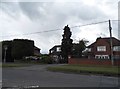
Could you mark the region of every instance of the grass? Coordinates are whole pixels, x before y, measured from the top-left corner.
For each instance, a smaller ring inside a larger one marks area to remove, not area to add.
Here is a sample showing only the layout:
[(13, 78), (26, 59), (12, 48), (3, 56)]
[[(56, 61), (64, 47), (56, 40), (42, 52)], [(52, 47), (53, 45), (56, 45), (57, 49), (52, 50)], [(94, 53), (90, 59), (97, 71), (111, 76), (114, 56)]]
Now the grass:
[(90, 74), (88, 73), (96, 74), (100, 74), (107, 75), (116, 76), (120, 75), (120, 72), (118, 71), (120, 68), (120, 67), (116, 66), (102, 66), (88, 65), (61, 65), (63, 66), (51, 67), (46, 68), (51, 71), (57, 71), (66, 72), (73, 73), (77, 73), (82, 74), (80, 73), (85, 73)]
[(0, 67), (4, 68), (11, 67), (22, 67), (34, 65), (44, 65), (44, 63), (42, 63), (35, 61), (25, 61), (27, 62), (21, 61), (16, 61), (12, 63), (0, 63)]
[(30, 64), (22, 63), (2, 63), (0, 66), (0, 67), (4, 68), (11, 67), (21, 67), (30, 66)]

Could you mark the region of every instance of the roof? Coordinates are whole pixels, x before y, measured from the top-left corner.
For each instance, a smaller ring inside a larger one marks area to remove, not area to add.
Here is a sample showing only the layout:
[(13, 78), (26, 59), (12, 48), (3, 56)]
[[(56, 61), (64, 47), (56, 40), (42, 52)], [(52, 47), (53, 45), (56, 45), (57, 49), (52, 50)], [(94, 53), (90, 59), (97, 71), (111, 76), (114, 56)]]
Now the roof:
[(39, 48), (35, 46), (34, 45), (34, 49), (40, 50), (40, 48)]
[(93, 47), (96, 42), (93, 43), (86, 47), (88, 48)]
[[(114, 46), (116, 45), (120, 45), (120, 40), (119, 40), (114, 37), (112, 37), (112, 42)], [(103, 38), (104, 40), (110, 44), (110, 37), (108, 38)]]
[[(61, 45), (56, 45), (49, 50), (53, 50), (54, 48), (61, 47)], [(79, 44), (77, 44), (77, 43), (73, 43), (73, 47)]]
[[(96, 39), (96, 41), (88, 46), (86, 47), (90, 48), (88, 47), (93, 47), (95, 43), (99, 40), (103, 40), (109, 43), (110, 45), (110, 37), (102, 38), (100, 37)], [(118, 38), (112, 37), (112, 42), (113, 46), (115, 46), (120, 45), (120, 40), (116, 39)]]
[(61, 47), (61, 45), (56, 45), (49, 50), (52, 50), (57, 47)]

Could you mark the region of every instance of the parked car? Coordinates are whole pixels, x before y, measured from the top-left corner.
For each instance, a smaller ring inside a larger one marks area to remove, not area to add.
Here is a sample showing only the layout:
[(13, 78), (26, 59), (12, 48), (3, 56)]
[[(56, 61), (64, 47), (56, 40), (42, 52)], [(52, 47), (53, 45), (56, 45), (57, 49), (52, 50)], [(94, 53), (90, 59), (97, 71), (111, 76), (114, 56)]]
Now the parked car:
[(24, 58), (24, 59), (29, 60), (39, 60), (40, 58), (36, 56), (27, 56), (25, 57)]

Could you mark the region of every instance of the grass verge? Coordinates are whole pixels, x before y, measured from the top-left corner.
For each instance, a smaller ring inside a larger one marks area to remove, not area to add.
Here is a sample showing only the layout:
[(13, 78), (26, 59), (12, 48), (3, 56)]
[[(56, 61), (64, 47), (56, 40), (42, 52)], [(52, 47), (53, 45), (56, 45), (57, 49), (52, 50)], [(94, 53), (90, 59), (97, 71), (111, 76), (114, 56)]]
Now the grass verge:
[(30, 64), (18, 63), (4, 63), (0, 65), (0, 67), (4, 68), (11, 67), (21, 67), (30, 66)]
[(118, 71), (120, 68), (120, 67), (116, 66), (98, 66), (86, 65), (88, 66), (82, 65), (61, 65), (63, 66), (50, 67), (46, 68), (51, 71), (56, 71), (57, 73), (57, 71), (70, 73), (74, 73), (81, 74), (81, 73), (88, 74), (101, 74), (111, 76), (119, 76), (120, 74), (120, 72)]

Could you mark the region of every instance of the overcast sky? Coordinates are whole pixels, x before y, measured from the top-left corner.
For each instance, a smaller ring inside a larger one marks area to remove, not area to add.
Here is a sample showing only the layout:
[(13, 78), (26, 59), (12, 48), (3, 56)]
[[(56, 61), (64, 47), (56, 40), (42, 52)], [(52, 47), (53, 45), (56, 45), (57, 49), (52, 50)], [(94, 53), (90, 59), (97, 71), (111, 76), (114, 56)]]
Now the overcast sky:
[[(31, 3), (26, 0), (15, 0), (2, 0), (0, 3), (0, 41), (4, 40), (21, 39), (29, 39), (34, 40), (36, 46), (40, 48), (42, 53), (48, 53), (50, 48), (52, 48), (54, 45), (58, 45), (62, 43), (61, 42), (63, 31), (64, 26), (69, 25), (69, 27), (94, 23), (104, 21), (106, 21), (110, 19), (113, 20), (117, 20), (118, 18), (118, 1), (120, 0), (72, 0), (74, 1), (68, 0), (50, 0), (49, 2), (44, 0), (43, 1), (39, 0), (31, 0)], [(72, 33), (72, 37), (71, 38), (75, 41), (73, 42), (78, 42), (78, 40), (83, 39), (89, 40), (90, 42), (91, 43), (95, 41), (97, 37), (108, 37), (109, 33), (108, 22), (105, 23), (81, 27), (77, 27), (71, 28)], [(113, 36), (117, 38), (118, 38), (118, 25), (117, 21), (112, 21), (112, 28)], [(53, 31), (49, 32), (43, 32), (50, 30), (55, 30), (57, 31)], [(31, 34), (28, 33), (34, 33), (36, 32), (40, 32), (41, 33)], [(62, 29), (61, 30), (57, 30), (58, 29)]]

